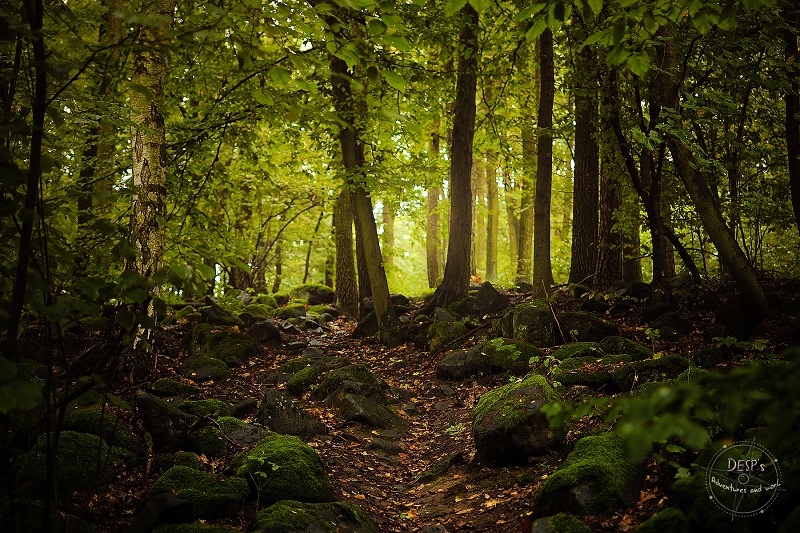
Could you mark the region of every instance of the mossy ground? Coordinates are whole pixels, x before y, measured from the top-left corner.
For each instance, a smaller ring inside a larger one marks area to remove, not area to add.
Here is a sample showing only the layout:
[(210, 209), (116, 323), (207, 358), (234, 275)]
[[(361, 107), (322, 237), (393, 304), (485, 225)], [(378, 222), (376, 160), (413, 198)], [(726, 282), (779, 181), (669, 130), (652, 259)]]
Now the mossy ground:
[(221, 416), (230, 416), (231, 412), (231, 407), (223, 401), (216, 399), (205, 399), (201, 400), (188, 400), (183, 402), (176, 407), (182, 411), (200, 417), (206, 417), (215, 418)]

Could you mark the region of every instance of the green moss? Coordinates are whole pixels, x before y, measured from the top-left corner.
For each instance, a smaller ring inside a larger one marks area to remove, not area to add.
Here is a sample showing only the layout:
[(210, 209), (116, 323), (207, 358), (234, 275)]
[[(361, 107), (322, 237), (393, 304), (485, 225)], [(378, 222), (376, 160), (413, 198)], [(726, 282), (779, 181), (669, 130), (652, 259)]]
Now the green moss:
[(237, 475), (246, 478), (262, 503), (272, 503), (284, 499), (293, 499), (306, 502), (318, 502), (331, 501), (333, 497), (333, 489), (316, 451), (297, 437), (276, 434), (272, 434), (262, 440), (253, 448), (245, 454), (240, 466), (236, 470)]
[(224, 457), (229, 452), (224, 434), (218, 427), (212, 425), (208, 425), (196, 431), (191, 432), (188, 437), (192, 450), (200, 454), (210, 457)]
[(65, 416), (63, 424), (64, 429), (93, 434), (101, 437), (108, 445), (121, 447), (129, 451), (136, 456), (141, 452), (139, 443), (133, 434), (127, 427), (124, 422), (106, 407), (98, 405), (93, 405), (76, 409), (69, 409)]
[(560, 347), (553, 355), (557, 360), (562, 361), (578, 357), (592, 357), (599, 358), (603, 356), (603, 353), (596, 342), (571, 342)]
[(148, 493), (151, 498), (161, 494), (171, 492), (177, 496), (192, 503), (196, 515), (203, 517), (223, 516), (235, 514), (238, 506), (248, 495), (249, 489), (246, 481), (239, 477), (233, 477), (225, 482), (218, 482), (213, 475), (184, 466), (175, 466), (166, 471), (156, 482)]
[(507, 369), (511, 368), (516, 362), (522, 362), (526, 364), (533, 358), (540, 360), (544, 355), (540, 349), (529, 343), (522, 341), (504, 338), (500, 337), (484, 343), (481, 347), (481, 352), (488, 356), (492, 366)]
[(196, 470), (200, 470), (200, 461), (199, 457), (196, 453), (192, 452), (184, 451), (179, 451), (174, 454), (172, 462), (172, 466), (185, 466)]
[(285, 320), (293, 318), (297, 318), (305, 316), (306, 312), (306, 308), (305, 304), (299, 303), (290, 303), (283, 307), (278, 309), (275, 314), (275, 317), (279, 319)]
[(343, 382), (348, 381), (364, 384), (375, 391), (382, 391), (384, 387), (383, 382), (372, 374), (365, 365), (348, 365), (331, 370), (313, 392), (312, 397), (317, 400), (326, 398), (332, 394), (340, 388)]
[[(553, 388), (544, 376), (536, 374), (529, 374), (522, 381), (506, 385), (488, 392), (481, 396), (473, 411), (473, 421), (481, 420), (489, 413), (498, 402), (503, 402), (512, 392), (524, 387), (539, 386), (543, 392), (548, 403), (559, 399)], [(521, 421), (528, 412), (528, 403), (521, 397), (518, 401), (506, 403), (499, 414), (499, 418), (504, 421), (503, 427), (514, 427)]]
[(679, 355), (669, 355), (656, 359), (650, 359), (633, 362), (620, 367), (614, 370), (612, 374), (612, 378), (615, 384), (623, 391), (627, 391), (645, 382), (663, 381), (669, 379), (673, 379), (679, 376), (689, 365), (688, 359)]
[(467, 333), (468, 329), (462, 322), (435, 322), (429, 326), (427, 333), (429, 352), (438, 352), (451, 342)]
[(291, 289), (289, 295), (293, 298), (306, 300), (310, 305), (325, 304), (332, 304), (335, 300), (335, 294), (334, 289), (325, 285), (317, 284), (304, 284)]
[(196, 394), (200, 390), (198, 387), (167, 378), (160, 378), (151, 386), (151, 390), (154, 394), (164, 396), (179, 396)]
[(591, 529), (577, 518), (570, 514), (566, 513), (560, 513), (548, 518), (549, 522), (552, 528), (552, 533), (590, 533)]
[(239, 364), (253, 356), (259, 355), (260, 349), (260, 344), (251, 336), (234, 331), (221, 331), (210, 334), (203, 347), (203, 351), (208, 355), (223, 361), (228, 364)]
[[(104, 486), (112, 480), (114, 471), (113, 463), (121, 458), (122, 449), (109, 447), (100, 437), (92, 434), (69, 431), (62, 431), (59, 437), (55, 466), (55, 470), (59, 490), (64, 494)], [(13, 467), (18, 486), (29, 488), (34, 495), (42, 495), (45, 489), (46, 469), (46, 435), (42, 435), (30, 453), (20, 456)]]
[(667, 508), (657, 513), (637, 527), (634, 531), (637, 533), (648, 533), (673, 532), (678, 533), (688, 531), (688, 528), (685, 515), (679, 509), (673, 508)]
[(317, 383), (319, 375), (319, 372), (315, 366), (307, 366), (294, 374), (289, 380), (287, 384), (287, 389), (295, 393), (299, 393), (307, 389), (312, 385)]
[(654, 352), (627, 338), (619, 336), (611, 336), (602, 340), (599, 345), (603, 352), (610, 355), (615, 354), (625, 354), (629, 356), (631, 361), (635, 361), (652, 358)]
[(584, 385), (596, 388), (608, 383), (611, 379), (611, 372), (604, 367), (598, 367), (592, 370), (584, 369), (588, 365), (595, 365), (598, 361), (598, 357), (575, 357), (561, 362), (554, 370), (552, 376), (553, 380), (559, 382), (563, 385), (567, 386), (578, 385)]
[(275, 308), (279, 307), (279, 303), (273, 295), (267, 294), (259, 294), (253, 299), (254, 303), (270, 307)]
[(284, 533), (305, 532), (309, 531), (334, 533), (340, 531), (358, 531), (364, 533), (377, 532), (378, 528), (366, 514), (357, 505), (346, 502), (340, 502), (316, 504), (308, 504), (292, 500), (284, 500), (276, 503), (256, 515), (255, 530), (279, 531)]
[(216, 421), (220, 428), (225, 434), (231, 431), (244, 425), (245, 422), (237, 418), (230, 416), (219, 416)]
[(313, 305), (309, 306), (307, 312), (313, 314), (317, 315), (321, 315), (324, 313), (330, 312), (332, 306), (325, 304), (320, 304), (318, 305)]
[(215, 418), (221, 416), (230, 416), (231, 412), (230, 406), (226, 403), (217, 399), (206, 399), (202, 400), (187, 400), (178, 405), (177, 408), (187, 413), (200, 417), (208, 417)]
[(200, 523), (193, 524), (163, 524), (152, 530), (152, 533), (239, 533), (240, 530), (226, 527)]
[(241, 315), (248, 315), (254, 319), (254, 321), (266, 320), (272, 318), (274, 311), (277, 306), (270, 306), (262, 304), (254, 304), (252, 303), (245, 306), (240, 313), (240, 317), (247, 322)]
[(285, 306), (292, 299), (287, 292), (277, 292), (272, 295), (279, 306)]
[(305, 357), (298, 357), (287, 362), (280, 366), (279, 369), (281, 372), (294, 374), (295, 373), (310, 365), (313, 361), (309, 358)]
[(572, 492), (588, 485), (592, 490), (591, 496), (580, 502), (588, 514), (599, 514), (610, 512), (622, 504), (622, 492), (633, 474), (634, 464), (628, 459), (620, 439), (612, 434), (585, 437), (579, 440), (564, 462), (543, 483), (534, 500), (534, 510), (545, 513), (564, 508)]

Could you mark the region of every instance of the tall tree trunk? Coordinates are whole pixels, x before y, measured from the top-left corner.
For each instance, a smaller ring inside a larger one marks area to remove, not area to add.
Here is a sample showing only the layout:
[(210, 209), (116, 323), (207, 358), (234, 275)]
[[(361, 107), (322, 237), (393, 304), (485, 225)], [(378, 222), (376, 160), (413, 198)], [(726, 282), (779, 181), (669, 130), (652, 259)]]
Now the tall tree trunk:
[(548, 27), (540, 37), (540, 71), (541, 87), (538, 116), (538, 128), (539, 126), (537, 176), (534, 205), (534, 269), (533, 276), (534, 294), (546, 295), (553, 284), (552, 268), (550, 258), (550, 211), (552, 180), (552, 135), (554, 95), (555, 91), (553, 45), (552, 31)]
[[(742, 299), (742, 311), (739, 325), (743, 330), (737, 332), (748, 337), (752, 329), (767, 314), (768, 306), (764, 293), (753, 268), (726, 224), (716, 199), (697, 168), (693, 155), (678, 136), (669, 133), (667, 140), (676, 170), (691, 197), (705, 230), (716, 247), (721, 261), (726, 267), (735, 281)], [(671, 109), (675, 114), (675, 129), (681, 129), (680, 102), (680, 89), (677, 79), (674, 49), (674, 25), (670, 24), (663, 29), (664, 40), (661, 46), (661, 64), (665, 73), (664, 81), (661, 85), (661, 99), (664, 107)]]
[(378, 234), (371, 201), (361, 182), (364, 162), (363, 148), (359, 140), (356, 125), (356, 113), (348, 69), (346, 63), (338, 57), (331, 57), (330, 62), (334, 104), (341, 123), (339, 134), (343, 164), (348, 174), (348, 186), (350, 187), (354, 216), (357, 227), (357, 238), (360, 238), (363, 251), (359, 258), (364, 261), (382, 342), (393, 344), (399, 340), (396, 335), (397, 320), (389, 300), (389, 289), (383, 265)]
[(531, 117), (523, 117), (524, 122), (521, 128), (522, 152), (523, 165), (520, 189), (521, 193), (519, 204), (519, 226), (516, 259), (516, 281), (531, 283), (533, 279), (533, 244), (534, 222), (534, 202), (536, 182), (537, 164), (536, 141)]
[[(440, 261), (440, 239), (439, 234), (440, 228), (438, 206), (441, 193), (440, 180), (439, 176), (434, 176), (434, 181), (438, 184), (427, 189), (426, 207), (427, 211), (426, 226), (426, 259), (428, 284), (430, 288), (434, 288), (441, 272)], [(433, 159), (438, 162), (440, 150), (440, 137), (439, 132), (440, 122), (438, 116), (435, 116), (430, 142), (430, 152)]]
[(486, 194), (486, 165), (482, 160), (479, 165), (473, 164), (476, 171), (476, 206), (473, 226), (474, 230), (475, 251), (474, 254), (476, 266), (475, 271), (473, 275), (479, 275), (484, 269), (486, 261), (486, 234), (482, 229), (486, 227), (487, 221)]
[(609, 148), (604, 148), (601, 158), (599, 221), (598, 275), (596, 280), (600, 283), (607, 283), (622, 279), (622, 232), (614, 229), (615, 220), (613, 215), (622, 208), (622, 197), (613, 174), (613, 167), (610, 160), (613, 156), (613, 151)]
[(283, 259), (283, 253), (282, 242), (283, 241), (279, 240), (276, 245), (275, 258), (275, 278), (273, 282), (272, 289), (272, 293), (277, 293), (280, 289), (282, 281)]
[(351, 319), (357, 319), (359, 310), (359, 303), (353, 243), (353, 221), (351, 195), (349, 189), (345, 187), (339, 193), (335, 206), (334, 222), (335, 226), (336, 261), (335, 291), (337, 308)]
[(132, 174), (135, 192), (130, 223), (130, 235), (138, 253), (136, 259), (128, 266), (148, 277), (156, 272), (161, 265), (164, 248), (165, 228), (162, 224), (166, 211), (166, 195), (167, 189), (165, 129), (164, 122), (164, 79), (166, 74), (168, 37), (174, 14), (174, 2), (170, 0), (156, 0), (148, 5), (146, 14), (150, 23), (141, 26), (135, 53), (130, 95), (132, 152), (133, 156)]
[(519, 259), (520, 235), (520, 218), (519, 213), (520, 193), (518, 184), (512, 182), (508, 173), (504, 171), (503, 178), (503, 188), (506, 210), (506, 216), (508, 232), (508, 248), (512, 268), (516, 275), (516, 270)]
[(486, 264), (485, 281), (497, 282), (497, 264), (499, 213), (499, 203), (495, 155), (491, 152), (487, 152), (487, 163), (485, 171), (487, 198), (486, 250)]
[(322, 221), (325, 215), (324, 211), (321, 210), (317, 221), (315, 226), (313, 236), (309, 239), (304, 265), (304, 273), (302, 283), (305, 284), (307, 283), (310, 271), (310, 264), (312, 252), (314, 248)]
[(640, 236), (640, 225), (637, 221), (631, 231), (623, 231), (623, 252), (622, 279), (627, 283), (641, 282), (643, 280), (641, 259)]
[(467, 296), (469, 285), (470, 251), (472, 215), (471, 173), (473, 144), (476, 110), (477, 64), (479, 49), (477, 33), (479, 18), (477, 11), (468, 3), (459, 11), (464, 19), (464, 27), (460, 34), (458, 52), (459, 56), (451, 151), (451, 161), (449, 177), (450, 191), (450, 212), (447, 257), (443, 280), (424, 310), (432, 309), (437, 306), (445, 307), (458, 300)]
[(597, 268), (598, 248), (599, 178), (599, 156), (596, 135), (595, 120), (597, 112), (597, 91), (591, 72), (595, 57), (590, 46), (586, 46), (580, 53), (578, 80), (575, 92), (575, 113), (576, 117), (575, 136), (575, 167), (573, 197), (573, 222), (571, 259), (569, 283), (585, 283), (595, 276)]
[(382, 244), (382, 252), (385, 265), (390, 268), (394, 266), (394, 248), (395, 242), (394, 221), (396, 204), (391, 200), (384, 198), (383, 203), (382, 219), (383, 223)]
[[(788, 72), (789, 86), (785, 95), (786, 108), (785, 113), (785, 121), (789, 179), (792, 203), (797, 228), (800, 233), (800, 73), (800, 54), (798, 54), (798, 37), (795, 31), (787, 28), (783, 33), (785, 45), (785, 55)], [(786, 7), (783, 15), (788, 21), (795, 23), (799, 18), (796, 12), (797, 7)]]

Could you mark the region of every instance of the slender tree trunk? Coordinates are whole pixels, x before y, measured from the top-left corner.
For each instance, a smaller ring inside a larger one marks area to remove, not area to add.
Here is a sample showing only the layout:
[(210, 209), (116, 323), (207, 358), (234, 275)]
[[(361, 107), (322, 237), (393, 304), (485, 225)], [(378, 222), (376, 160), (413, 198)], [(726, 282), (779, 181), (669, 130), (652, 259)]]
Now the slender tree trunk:
[(282, 242), (279, 240), (276, 245), (275, 260), (275, 278), (273, 282), (272, 289), (272, 293), (276, 293), (279, 292), (282, 281), (283, 253)]
[(531, 283), (533, 279), (533, 244), (534, 222), (534, 202), (536, 182), (537, 164), (536, 141), (533, 126), (530, 118), (526, 117), (521, 128), (522, 152), (523, 165), (521, 183), (521, 194), (519, 204), (519, 227), (516, 260), (516, 281)]
[[(702, 176), (697, 170), (697, 165), (690, 151), (676, 135), (672, 134), (666, 137), (676, 170), (691, 197), (705, 230), (716, 247), (721, 261), (726, 267), (735, 281), (742, 298), (742, 309), (746, 310), (741, 318), (747, 323), (741, 323), (744, 328), (753, 327), (764, 317), (768, 310), (768, 305), (762, 288), (750, 263), (727, 226), (716, 199)], [(663, 59), (661, 63), (665, 73), (664, 81), (661, 85), (661, 99), (664, 106), (673, 110), (677, 118), (673, 127), (677, 129), (681, 128), (680, 109), (680, 90), (676, 75), (676, 64), (674, 52), (674, 25), (668, 25), (663, 32)], [(741, 332), (749, 336), (749, 331)]]
[(597, 268), (598, 248), (599, 178), (599, 152), (596, 137), (595, 119), (597, 112), (597, 91), (591, 76), (591, 69), (595, 59), (591, 48), (587, 46), (580, 53), (579, 69), (583, 72), (575, 74), (579, 80), (575, 92), (575, 112), (576, 116), (575, 139), (575, 169), (573, 194), (572, 247), (569, 283), (585, 283), (595, 276)]
[(353, 221), (351, 197), (350, 191), (345, 187), (340, 192), (337, 198), (334, 217), (335, 227), (336, 259), (336, 271), (335, 294), (338, 309), (352, 319), (356, 319), (359, 315), (359, 303), (353, 243)]
[(506, 216), (508, 232), (508, 238), (509, 254), (512, 268), (516, 275), (516, 270), (519, 259), (520, 236), (519, 195), (519, 190), (518, 185), (513, 183), (507, 173), (503, 174), (503, 187), (506, 210)]
[[(389, 289), (383, 265), (379, 239), (371, 201), (361, 182), (364, 162), (363, 148), (358, 138), (354, 97), (350, 82), (350, 74), (344, 61), (337, 57), (331, 57), (331, 80), (336, 111), (343, 124), (340, 128), (339, 135), (342, 152), (343, 165), (348, 173), (348, 184), (350, 188), (354, 215), (357, 228), (357, 239), (360, 239), (363, 253), (359, 254), (359, 259), (364, 261), (382, 342), (393, 344), (399, 340), (395, 334), (397, 320), (389, 300)], [(360, 294), (362, 301), (365, 295)]]
[(534, 294), (546, 295), (553, 284), (552, 268), (550, 258), (550, 212), (552, 177), (552, 142), (553, 108), (555, 88), (553, 46), (553, 36), (549, 27), (540, 36), (540, 58), (541, 88), (538, 118), (539, 131), (537, 177), (534, 206), (534, 269), (533, 276)]
[[(790, 29), (785, 29), (783, 33), (785, 45), (785, 55), (788, 72), (789, 86), (785, 95), (786, 108), (785, 117), (786, 136), (789, 178), (793, 210), (798, 231), (800, 232), (800, 73), (800, 54), (798, 54), (798, 35)], [(788, 20), (794, 22), (799, 18), (794, 11), (789, 11), (795, 8), (786, 8), (784, 15)]]
[(383, 223), (382, 244), (382, 251), (385, 265), (390, 268), (394, 266), (394, 257), (395, 235), (394, 228), (395, 204), (392, 200), (384, 199), (383, 204), (382, 219)]
[(623, 263), (622, 267), (623, 277), (622, 279), (627, 283), (641, 282), (643, 280), (641, 259), (640, 236), (640, 226), (637, 222), (630, 232), (623, 232)]
[(486, 268), (485, 281), (497, 282), (497, 264), (499, 213), (499, 207), (498, 188), (496, 172), (496, 163), (494, 154), (490, 152), (487, 155), (487, 164), (485, 173), (487, 197), (486, 252)]
[(459, 38), (459, 56), (455, 103), (449, 179), (450, 189), (450, 213), (447, 257), (443, 280), (424, 310), (426, 311), (437, 306), (445, 307), (458, 300), (467, 296), (469, 284), (470, 250), (470, 232), (472, 224), (472, 205), (471, 182), (472, 155), (476, 110), (477, 71), (479, 48), (477, 33), (479, 18), (478, 14), (468, 2), (460, 11), (466, 22)]
[(147, 15), (158, 18), (163, 23), (141, 26), (134, 59), (134, 66), (130, 92), (131, 130), (133, 161), (132, 173), (135, 193), (130, 223), (130, 236), (138, 252), (136, 260), (128, 266), (149, 277), (160, 268), (164, 249), (165, 228), (162, 223), (166, 213), (167, 178), (166, 173), (166, 151), (164, 117), (164, 82), (167, 66), (168, 33), (174, 16), (174, 2), (170, 0), (157, 0), (148, 5)]
[(440, 256), (439, 219), (438, 206), (441, 189), (438, 187), (432, 187), (427, 190), (427, 197), (426, 201), (427, 207), (426, 242), (426, 252), (428, 284), (430, 288), (434, 288), (441, 272), (439, 257)]
[(622, 279), (622, 232), (614, 229), (615, 220), (613, 215), (622, 208), (622, 199), (618, 184), (614, 178), (611, 162), (612, 150), (605, 148), (601, 157), (599, 237), (598, 272), (598, 283), (606, 283)]
[(486, 195), (486, 180), (485, 175), (486, 169), (486, 165), (482, 160), (479, 164), (473, 163), (476, 173), (476, 204), (473, 228), (475, 245), (474, 260), (476, 265), (474, 275), (478, 276), (484, 269), (486, 261), (486, 234), (483, 230), (486, 226), (487, 222)]
[(317, 221), (314, 230), (314, 232), (311, 239), (309, 240), (304, 264), (304, 274), (302, 282), (303, 284), (307, 283), (310, 271), (310, 264), (312, 252), (315, 246), (320, 227), (323, 219), (325, 215), (324, 211), (321, 210)]

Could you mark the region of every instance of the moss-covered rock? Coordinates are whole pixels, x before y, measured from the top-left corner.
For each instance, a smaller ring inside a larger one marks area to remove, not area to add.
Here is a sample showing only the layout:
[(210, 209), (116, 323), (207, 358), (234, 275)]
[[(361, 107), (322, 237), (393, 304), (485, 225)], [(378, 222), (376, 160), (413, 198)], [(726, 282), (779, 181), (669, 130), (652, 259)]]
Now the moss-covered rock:
[(261, 321), (271, 319), (273, 316), (277, 306), (269, 306), (264, 304), (252, 303), (245, 306), (239, 314), (239, 318), (248, 326)]
[(107, 406), (91, 405), (91, 406), (68, 409), (65, 415), (63, 425), (63, 429), (93, 434), (99, 436), (109, 445), (124, 448), (135, 456), (141, 454), (141, 446), (136, 438), (123, 421), (112, 412)]
[(201, 324), (194, 329), (190, 346), (190, 354), (194, 356), (205, 355), (218, 359), (230, 365), (239, 365), (251, 357), (260, 354), (260, 344), (252, 337), (237, 331), (213, 329)]
[(328, 399), (334, 404), (338, 405), (347, 393), (356, 393), (380, 402), (385, 402), (385, 391), (387, 387), (383, 381), (373, 375), (365, 365), (348, 365), (331, 370), (312, 393), (312, 399), (319, 401)]
[(619, 329), (617, 325), (613, 323), (598, 317), (594, 314), (583, 312), (568, 312), (559, 316), (559, 322), (564, 335), (576, 341), (583, 342), (599, 342), (607, 337), (617, 335)]
[(143, 391), (137, 391), (135, 398), (137, 407), (145, 428), (152, 437), (153, 446), (156, 451), (181, 449), (186, 445), (189, 428), (193, 427), (200, 421), (196, 416), (185, 413), (166, 401)]
[(531, 456), (544, 455), (554, 448), (559, 448), (566, 433), (566, 425), (551, 429), (547, 417), (541, 410), (542, 405), (559, 399), (557, 395), (545, 377), (537, 374), (531, 374), (518, 383), (512, 383), (486, 393), (481, 397), (473, 411), (472, 430), (478, 455), (505, 463), (523, 463)]
[[(510, 316), (511, 324), (509, 329), (508, 318), (504, 318), (502, 326), (504, 336), (511, 337), (524, 341), (539, 347), (549, 347), (555, 344), (553, 313), (547, 300), (535, 300), (535, 301), (517, 305)], [(511, 330), (510, 335), (507, 330)]]
[(325, 285), (317, 284), (305, 284), (291, 289), (289, 295), (293, 298), (305, 300), (311, 305), (325, 304), (329, 305), (335, 303), (335, 294), (334, 289)]
[(676, 378), (689, 367), (689, 360), (682, 356), (673, 354), (654, 359), (642, 360), (626, 364), (614, 370), (612, 374), (612, 378), (615, 384), (620, 390), (628, 391), (643, 383), (648, 382), (662, 381)]
[(327, 502), (334, 500), (333, 488), (316, 451), (297, 437), (277, 434), (272, 434), (262, 440), (253, 448), (244, 454), (236, 471), (237, 475), (246, 479), (262, 504), (269, 504), (285, 499), (292, 499), (308, 503)]
[(553, 516), (537, 519), (532, 525), (531, 533), (590, 533), (591, 529), (571, 514), (565, 513), (560, 513)]
[(199, 457), (196, 453), (182, 450), (173, 454), (170, 461), (171, 462), (170, 466), (185, 466), (196, 470), (200, 470), (200, 461)]
[(217, 481), (214, 475), (196, 470), (186, 466), (175, 466), (166, 471), (156, 482), (147, 494), (150, 498), (169, 492), (193, 504), (193, 512), (195, 516), (206, 517), (229, 516), (237, 513), (239, 505), (250, 494), (247, 482), (242, 477), (232, 477), (224, 482)]
[(604, 353), (601, 349), (598, 343), (592, 342), (571, 342), (562, 346), (552, 354), (556, 360), (562, 361), (578, 357), (592, 357), (599, 358), (603, 357)]
[(217, 399), (204, 399), (202, 400), (187, 400), (178, 405), (177, 408), (184, 412), (200, 417), (216, 418), (220, 416), (231, 416), (231, 407), (226, 403)]
[(326, 427), (315, 417), (302, 409), (297, 401), (289, 395), (287, 391), (275, 389), (270, 389), (265, 394), (258, 408), (256, 419), (262, 425), (282, 434), (298, 436), (305, 439), (309, 439), (315, 435), (326, 432)]
[(334, 307), (330, 305), (324, 304), (318, 305), (310, 305), (308, 309), (308, 313), (312, 313), (316, 315), (322, 315), (327, 314), (332, 317), (336, 317), (340, 314), (338, 310)]
[(467, 333), (468, 329), (464, 323), (456, 321), (457, 322), (435, 322), (428, 327), (427, 334), (427, 342), (428, 350), (434, 353), (440, 351), (451, 342)]
[(182, 370), (183, 375), (199, 382), (226, 378), (230, 376), (230, 369), (226, 363), (216, 358), (204, 355), (191, 358), (184, 363)]
[(602, 340), (599, 344), (600, 349), (607, 355), (622, 354), (628, 355), (630, 361), (635, 361), (652, 358), (653, 354), (652, 350), (648, 349), (632, 340), (621, 336), (613, 335)]
[(195, 523), (191, 524), (163, 524), (152, 530), (152, 533), (240, 533), (241, 530), (220, 526), (202, 523)]
[(311, 386), (316, 384), (319, 378), (319, 372), (317, 368), (313, 366), (307, 366), (294, 373), (287, 383), (287, 389), (294, 394), (299, 395), (305, 391), (310, 389)]
[(202, 320), (211, 325), (224, 326), (235, 326), (244, 327), (244, 322), (239, 318), (234, 315), (230, 311), (225, 309), (220, 305), (214, 304), (214, 305), (202, 307), (199, 310)]
[(447, 308), (458, 316), (463, 317), (473, 315), (479, 315), (481, 312), (480, 306), (476, 297), (472, 296), (468, 296), (455, 302)]
[(253, 303), (264, 305), (274, 308), (276, 308), (280, 305), (277, 300), (273, 295), (269, 294), (259, 294), (253, 299)]
[(497, 338), (486, 342), (481, 345), (481, 353), (485, 358), (487, 366), (490, 372), (497, 373), (512, 370), (522, 371), (524, 375), (532, 359), (534, 363), (539, 362), (544, 355), (542, 351), (532, 344), (519, 340), (503, 338)]
[(222, 430), (212, 425), (208, 425), (198, 430), (191, 432), (188, 437), (190, 447), (193, 451), (208, 457), (225, 457), (228, 453), (228, 448), (224, 433)]
[[(55, 461), (55, 472), (59, 493), (66, 494), (104, 486), (112, 480), (114, 471), (114, 462), (121, 459), (122, 448), (112, 448), (96, 435), (72, 431), (62, 431), (59, 438)], [(17, 487), (25, 494), (40, 496), (44, 494), (46, 485), (46, 435), (42, 435), (31, 452), (22, 455), (15, 461), (13, 472)]]
[(277, 309), (275, 313), (275, 317), (282, 320), (286, 320), (296, 318), (304, 317), (306, 314), (306, 308), (305, 304), (299, 303), (290, 303), (283, 307)]
[(611, 372), (608, 366), (603, 364), (602, 359), (589, 356), (591, 357), (574, 357), (561, 362), (554, 370), (552, 374), (553, 380), (558, 382), (565, 386), (580, 385), (584, 385), (596, 389), (603, 387), (611, 382)]
[[(4, 502), (0, 509), (0, 530), (4, 533), (94, 533), (93, 529), (85, 522), (76, 516), (56, 510), (52, 510), (49, 530), (45, 531), (43, 525), (44, 506), (42, 502), (34, 500), (14, 498), (13, 509), (9, 501)], [(12, 523), (12, 515), (14, 520)]]
[(346, 421), (362, 423), (375, 428), (390, 429), (405, 429), (408, 425), (406, 421), (400, 417), (383, 405), (359, 394), (351, 394), (345, 395), (340, 404), (340, 414)]
[(689, 531), (685, 515), (679, 509), (673, 508), (667, 508), (655, 514), (637, 527), (634, 531), (637, 533), (659, 533), (663, 532), (686, 533)]
[(310, 504), (292, 500), (282, 500), (263, 510), (256, 515), (255, 531), (263, 532), (302, 533), (334, 533), (339, 532), (362, 533), (379, 533), (379, 528), (357, 505), (347, 502), (339, 502)]
[(192, 385), (168, 378), (161, 378), (154, 382), (150, 389), (152, 393), (161, 396), (185, 396), (195, 394), (201, 389)]
[(539, 515), (548, 515), (559, 512), (570, 512), (577, 515), (598, 514), (608, 513), (622, 506), (629, 505), (636, 501), (640, 492), (637, 483), (637, 469), (635, 463), (629, 459), (621, 442), (618, 437), (606, 434), (581, 438), (566, 459), (544, 482), (534, 499), (534, 512)]

